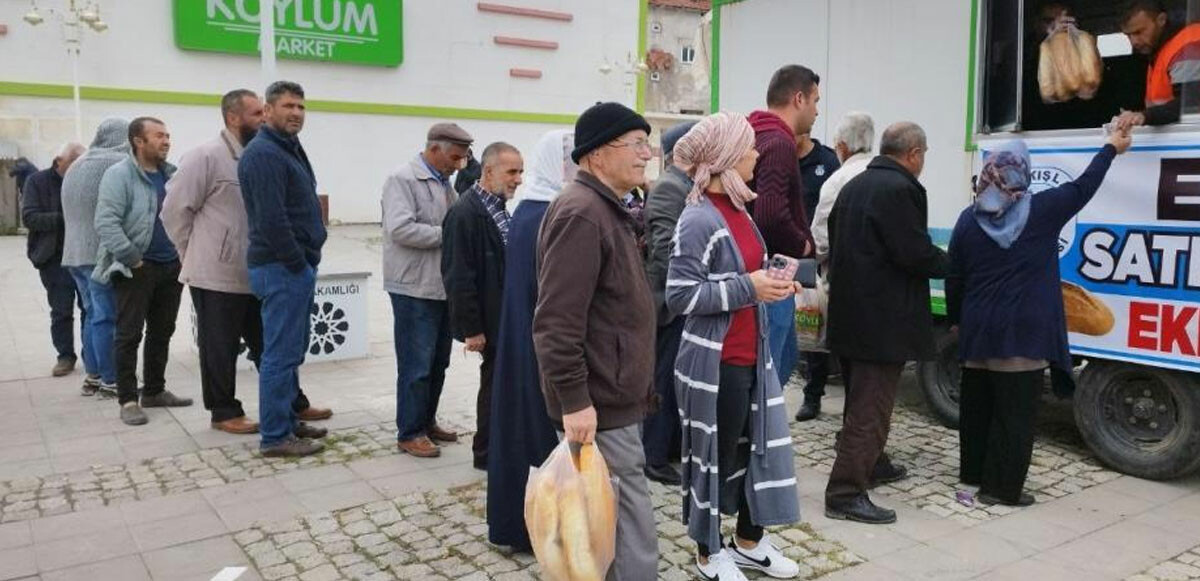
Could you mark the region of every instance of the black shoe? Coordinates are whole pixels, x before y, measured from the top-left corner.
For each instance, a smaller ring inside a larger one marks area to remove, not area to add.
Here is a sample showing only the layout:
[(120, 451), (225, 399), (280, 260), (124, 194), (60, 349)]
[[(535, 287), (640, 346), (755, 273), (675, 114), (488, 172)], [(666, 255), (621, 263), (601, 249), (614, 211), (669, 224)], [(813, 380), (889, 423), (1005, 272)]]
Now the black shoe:
[(803, 404), (795, 416), (796, 421), (801, 422), (809, 421), (819, 416), (821, 411), (820, 399), (811, 401), (806, 398)]
[(843, 505), (832, 505), (827, 502), (825, 509), (825, 517), (836, 520), (845, 520), (868, 524), (890, 524), (896, 522), (897, 518), (895, 511), (876, 506), (866, 494), (862, 494)]
[(998, 504), (1008, 506), (1024, 507), (1034, 505), (1037, 500), (1031, 494), (1025, 493), (1021, 493), (1019, 499), (1015, 502), (1009, 502), (998, 498), (990, 494), (983, 492), (976, 494), (976, 498), (981, 504), (990, 505)]
[(176, 396), (170, 391), (165, 390), (157, 394), (141, 396), (141, 405), (143, 408), (164, 407), (187, 407), (192, 405), (194, 401), (190, 398), (184, 398)]
[(324, 444), (307, 439), (291, 438), (273, 446), (260, 449), (261, 455), (265, 457), (300, 457), (307, 456), (318, 453), (324, 449)]
[(297, 438), (314, 439), (324, 438), (327, 434), (327, 429), (312, 426), (304, 422), (298, 422), (293, 432)]
[(644, 473), (649, 480), (660, 483), (667, 486), (679, 486), (682, 481), (679, 471), (669, 464), (653, 465), (647, 464), (644, 469)]
[(906, 468), (902, 466), (898, 466), (890, 463), (884, 464), (877, 464), (873, 471), (870, 484), (873, 487), (897, 482), (908, 478), (908, 472)]

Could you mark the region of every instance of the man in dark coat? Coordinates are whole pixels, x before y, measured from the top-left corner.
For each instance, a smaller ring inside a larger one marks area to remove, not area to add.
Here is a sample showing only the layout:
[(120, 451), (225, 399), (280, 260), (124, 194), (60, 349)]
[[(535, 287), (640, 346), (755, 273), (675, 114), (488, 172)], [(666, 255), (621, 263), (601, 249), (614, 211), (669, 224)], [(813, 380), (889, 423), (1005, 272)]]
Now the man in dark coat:
[(647, 257), (646, 262), (646, 273), (651, 285), (657, 313), (655, 387), (660, 400), (659, 409), (645, 420), (643, 428), (643, 445), (646, 457), (645, 475), (651, 480), (670, 486), (678, 486), (681, 482), (681, 475), (669, 462), (670, 450), (679, 451), (680, 423), (675, 392), (674, 365), (682, 335), (684, 318), (674, 316), (665, 305), (665, 294), (670, 248), (678, 219), (686, 204), (686, 198), (693, 185), (691, 178), (673, 162), (673, 150), (675, 143), (697, 123), (693, 121), (677, 124), (664, 132), (661, 141), (665, 168), (648, 193), (645, 208)]
[(481, 155), (482, 174), (480, 179), (450, 207), (442, 227), (441, 270), (448, 303), (451, 332), (455, 339), (466, 342), (466, 350), (482, 354), (480, 388), (477, 397), (477, 428), (473, 442), (474, 468), (487, 470), (487, 461), (492, 378), (496, 359), (496, 338), (499, 332), (505, 257), (510, 221), (506, 205), (522, 182), (523, 160), (518, 150), (509, 144), (498, 142), (488, 146)]
[(949, 266), (947, 254), (933, 244), (927, 232), (927, 199), (925, 189), (918, 181), (927, 148), (924, 130), (912, 123), (895, 123), (883, 133), (879, 157), (872, 161), (865, 172), (849, 182), (842, 191), (830, 216), (830, 288), (828, 342), (832, 351), (850, 362), (851, 375), (846, 397), (842, 432), (837, 443), (837, 455), (826, 491), (825, 514), (830, 518), (877, 524), (895, 522), (896, 512), (873, 505), (867, 493), (872, 472), (886, 442), (900, 377), (905, 361), (932, 359), (935, 355), (928, 279), (945, 277)]
[[(48, 168), (31, 174), (25, 180), (19, 177), (20, 201), (22, 222), (28, 230), (27, 243), (27, 257), (39, 272), (51, 311), (51, 331), (52, 341), (57, 352), (57, 360), (51, 375), (58, 377), (69, 374), (75, 367), (77, 360), (74, 342), (74, 305), (78, 302), (82, 310), (74, 280), (68, 270), (61, 265), (65, 232), (61, 195), (63, 177), (72, 163), (84, 152), (84, 147), (76, 143), (68, 143)], [(29, 168), (34, 167), (25, 160)], [(81, 311), (81, 322), (85, 317)]]

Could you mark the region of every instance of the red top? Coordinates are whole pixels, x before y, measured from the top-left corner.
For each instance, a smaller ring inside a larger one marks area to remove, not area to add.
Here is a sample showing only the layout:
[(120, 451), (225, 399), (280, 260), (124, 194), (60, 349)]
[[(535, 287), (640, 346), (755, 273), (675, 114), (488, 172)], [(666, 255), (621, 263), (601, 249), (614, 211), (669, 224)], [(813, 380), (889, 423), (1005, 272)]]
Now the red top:
[[(721, 359), (722, 363), (739, 366), (752, 366), (757, 363), (758, 343), (757, 311), (755, 304), (733, 311), (729, 328), (724, 340)], [(737, 209), (725, 194), (708, 193), (709, 198), (722, 215), (741, 254), (747, 273), (761, 270), (764, 254), (764, 250), (749, 214)]]

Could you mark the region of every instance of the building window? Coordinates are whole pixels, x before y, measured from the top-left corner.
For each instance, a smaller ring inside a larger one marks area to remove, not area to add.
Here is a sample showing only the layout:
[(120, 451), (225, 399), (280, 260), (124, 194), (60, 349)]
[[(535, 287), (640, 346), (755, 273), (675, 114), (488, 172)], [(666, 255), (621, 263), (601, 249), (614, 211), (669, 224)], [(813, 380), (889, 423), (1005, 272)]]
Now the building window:
[(653, 82), (658, 82), (661, 80), (661, 76), (660, 72), (656, 71), (654, 71), (650, 73), (650, 80)]
[(680, 62), (684, 64), (692, 64), (695, 60), (696, 54), (695, 48), (689, 45), (685, 45), (681, 47)]
[(651, 25), (651, 32), (656, 33), (661, 33), (663, 29), (661, 22), (654, 21)]

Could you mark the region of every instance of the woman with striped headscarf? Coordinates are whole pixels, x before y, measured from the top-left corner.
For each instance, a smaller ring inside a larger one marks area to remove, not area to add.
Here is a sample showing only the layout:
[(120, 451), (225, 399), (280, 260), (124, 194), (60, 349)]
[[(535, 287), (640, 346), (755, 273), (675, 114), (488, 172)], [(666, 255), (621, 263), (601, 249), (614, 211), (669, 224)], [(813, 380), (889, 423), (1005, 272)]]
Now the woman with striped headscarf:
[[(745, 117), (723, 112), (705, 118), (675, 145), (674, 158), (695, 182), (673, 240), (666, 287), (667, 308), (686, 319), (674, 371), (682, 426), (683, 518), (691, 538), (697, 542), (697, 569), (704, 578), (725, 581), (746, 579), (738, 567), (757, 570), (781, 579), (798, 575), (799, 565), (782, 554), (764, 533), (763, 527), (795, 522), (799, 515), (790, 433), (782, 389), (769, 354), (766, 304), (787, 298), (795, 292), (795, 283), (767, 277), (765, 245), (744, 206), (756, 197), (748, 186), (758, 155), (754, 148), (754, 131)], [(725, 545), (720, 532), (720, 514), (737, 514), (736, 535)]]

